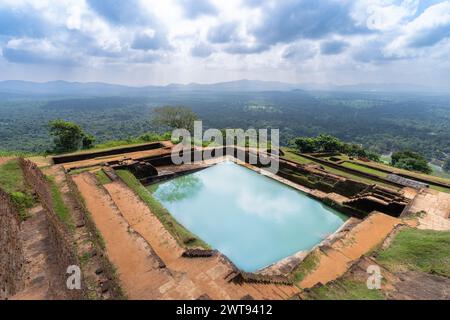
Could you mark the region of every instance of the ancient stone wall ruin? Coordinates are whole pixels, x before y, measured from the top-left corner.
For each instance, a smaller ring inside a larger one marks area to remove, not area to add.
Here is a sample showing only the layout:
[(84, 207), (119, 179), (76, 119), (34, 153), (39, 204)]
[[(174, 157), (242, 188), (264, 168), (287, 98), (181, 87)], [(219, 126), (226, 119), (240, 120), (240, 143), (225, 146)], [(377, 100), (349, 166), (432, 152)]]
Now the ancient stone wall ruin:
[(20, 223), (19, 214), (10, 197), (6, 192), (0, 189), (0, 299), (5, 299), (21, 290), (23, 284), (22, 277), (24, 260), (21, 243), (19, 237)]
[(334, 192), (349, 197), (353, 196), (366, 189), (368, 185), (354, 180), (348, 179), (331, 174), (323, 170), (309, 166), (298, 164), (284, 159), (280, 159), (279, 164), (280, 170), (278, 174), (284, 178), (306, 186), (310, 188), (319, 190), (327, 193)]
[(156, 143), (151, 143), (135, 146), (131, 146), (100, 151), (80, 153), (69, 155), (56, 156), (52, 158), (54, 164), (60, 164), (77, 161), (85, 160), (94, 158), (98, 157), (102, 157), (115, 155), (132, 152), (152, 150), (164, 147), (160, 142), (154, 142)]
[[(22, 159), (20, 161), (26, 183), (31, 187), (38, 196), (41, 203), (45, 211), (47, 219), (49, 223), (49, 232), (52, 245), (57, 253), (57, 261), (59, 273), (60, 285), (66, 287), (66, 280), (68, 276), (66, 273), (68, 267), (74, 265), (79, 266), (80, 264), (76, 255), (69, 229), (58, 217), (54, 206), (51, 188), (45, 176), (39, 168), (33, 162)], [(82, 290), (70, 290), (66, 289), (67, 297), (74, 299), (81, 299), (85, 297), (84, 286), (82, 285)]]

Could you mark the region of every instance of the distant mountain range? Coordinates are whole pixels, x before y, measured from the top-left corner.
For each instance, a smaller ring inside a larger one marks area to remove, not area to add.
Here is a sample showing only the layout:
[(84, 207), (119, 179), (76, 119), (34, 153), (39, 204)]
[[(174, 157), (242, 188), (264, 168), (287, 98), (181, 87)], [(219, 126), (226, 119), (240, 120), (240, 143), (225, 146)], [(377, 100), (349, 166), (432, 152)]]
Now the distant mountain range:
[(0, 93), (19, 94), (46, 95), (144, 95), (159, 92), (172, 92), (176, 91), (197, 92), (250, 92), (273, 91), (288, 91), (298, 89), (300, 86), (279, 82), (244, 80), (211, 84), (199, 84), (195, 83), (187, 84), (172, 84), (165, 86), (151, 86), (135, 87), (95, 82), (79, 83), (81, 82), (54, 81), (42, 83), (12, 80), (0, 81)]
[(424, 93), (445, 92), (449, 93), (450, 89), (435, 89), (422, 86), (398, 84), (364, 84), (341, 86), (322, 85), (312, 84), (292, 84), (280, 82), (253, 80), (242, 80), (209, 84), (200, 84), (196, 83), (186, 84), (172, 84), (165, 86), (151, 86), (135, 87), (95, 82), (82, 83), (78, 82), (56, 81), (41, 83), (27, 81), (13, 80), (0, 81), (0, 94), (5, 96), (28, 95), (75, 96), (144, 96), (157, 93), (184, 92), (252, 92), (275, 91), (285, 92), (294, 90), (356, 92), (417, 92)]

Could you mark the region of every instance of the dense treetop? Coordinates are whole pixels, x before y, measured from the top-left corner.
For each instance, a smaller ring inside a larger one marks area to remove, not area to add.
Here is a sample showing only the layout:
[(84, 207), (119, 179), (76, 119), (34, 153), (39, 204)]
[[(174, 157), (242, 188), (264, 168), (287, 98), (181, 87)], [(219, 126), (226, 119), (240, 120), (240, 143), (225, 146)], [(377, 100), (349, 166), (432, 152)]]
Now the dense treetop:
[(361, 146), (368, 151), (385, 154), (402, 150), (411, 150), (424, 155), (427, 160), (437, 159), (444, 161), (450, 156), (450, 96), (419, 96), (372, 93), (306, 92), (297, 90), (288, 92), (229, 92), (225, 93), (209, 92), (178, 92), (150, 93), (145, 97), (82, 97), (5, 96), (0, 93), (0, 150), (42, 152), (52, 148), (52, 141), (49, 135), (47, 124), (50, 120), (61, 119), (77, 123), (85, 133), (94, 136), (97, 144), (112, 140), (125, 140), (153, 131), (166, 132), (151, 120), (155, 115), (154, 108), (166, 105), (176, 106), (181, 105), (188, 107), (203, 120), (204, 129), (213, 128), (276, 128), (280, 129), (281, 144), (286, 145), (296, 137), (314, 137), (322, 133), (334, 136), (344, 142), (354, 144), (354, 153)]
[(432, 172), (432, 170), (428, 164), (426, 159), (421, 155), (415, 152), (410, 151), (400, 151), (393, 154), (391, 158), (391, 164), (396, 167), (409, 170), (422, 172), (428, 174)]

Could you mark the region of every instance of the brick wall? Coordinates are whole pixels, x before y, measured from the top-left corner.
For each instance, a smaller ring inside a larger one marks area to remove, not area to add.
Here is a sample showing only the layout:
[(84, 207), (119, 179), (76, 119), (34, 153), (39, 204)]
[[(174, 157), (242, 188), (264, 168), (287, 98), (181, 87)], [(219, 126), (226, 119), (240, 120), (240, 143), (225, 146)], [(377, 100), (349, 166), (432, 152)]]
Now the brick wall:
[(0, 299), (5, 299), (9, 296), (13, 295), (22, 289), (23, 285), (23, 268), (24, 260), (21, 242), (19, 238), (20, 222), (19, 215), (8, 194), (1, 189), (0, 190)]

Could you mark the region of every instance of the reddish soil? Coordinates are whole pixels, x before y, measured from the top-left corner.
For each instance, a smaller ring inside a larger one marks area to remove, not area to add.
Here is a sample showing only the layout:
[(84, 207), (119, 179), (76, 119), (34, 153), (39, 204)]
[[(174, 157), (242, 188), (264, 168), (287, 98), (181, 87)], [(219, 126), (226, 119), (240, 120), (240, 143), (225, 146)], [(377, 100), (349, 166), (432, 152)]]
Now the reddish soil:
[(25, 271), (24, 275), (25, 279), (24, 290), (11, 297), (11, 300), (34, 300), (65, 299), (65, 283), (61, 283), (56, 266), (56, 259), (57, 253), (51, 245), (49, 237), (48, 224), (45, 213), (40, 205), (29, 211), (30, 217), (21, 225), (20, 236), (22, 242), (25, 259)]
[(125, 292), (130, 299), (153, 299), (159, 297), (155, 289), (162, 285), (170, 280), (170, 276), (166, 270), (158, 268), (158, 262), (154, 257), (150, 255), (151, 251), (147, 243), (132, 230), (106, 192), (106, 191), (98, 187), (94, 176), (88, 174), (84, 174), (73, 177), (84, 197), (88, 208), (92, 215), (93, 219), (105, 242), (107, 253), (110, 260), (118, 269), (118, 275)]
[(7, 162), (12, 159), (15, 159), (12, 157), (0, 157), (0, 165), (1, 165)]

